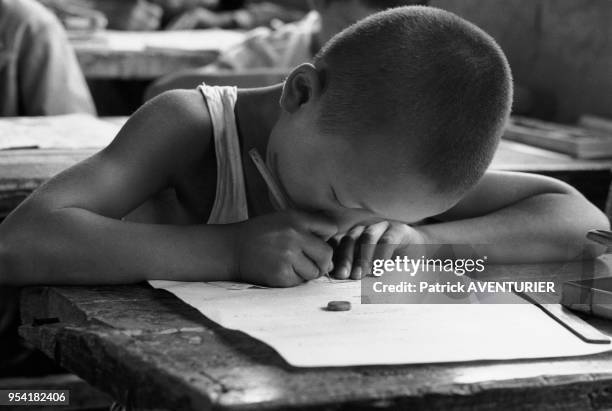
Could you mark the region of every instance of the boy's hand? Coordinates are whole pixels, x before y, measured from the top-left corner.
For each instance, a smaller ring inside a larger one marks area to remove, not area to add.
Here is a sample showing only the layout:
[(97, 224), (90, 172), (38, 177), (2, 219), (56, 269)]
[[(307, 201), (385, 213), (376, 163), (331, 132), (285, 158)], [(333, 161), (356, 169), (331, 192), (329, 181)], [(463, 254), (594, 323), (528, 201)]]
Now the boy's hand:
[(356, 280), (361, 279), (365, 272), (369, 263), (375, 259), (390, 259), (398, 249), (410, 244), (425, 244), (424, 234), (407, 224), (396, 221), (381, 221), (368, 226), (359, 225), (352, 228), (342, 236), (335, 236), (330, 242), (334, 247), (333, 263), (335, 268), (333, 274), (334, 278), (343, 279), (349, 278)]
[(333, 269), (332, 259), (333, 249), (326, 241), (337, 233), (337, 227), (328, 218), (318, 215), (292, 211), (284, 211), (259, 217), (237, 224), (237, 231), (235, 253), (237, 274), (240, 281), (276, 287), (286, 287), (295, 286), (303, 282), (317, 278)]

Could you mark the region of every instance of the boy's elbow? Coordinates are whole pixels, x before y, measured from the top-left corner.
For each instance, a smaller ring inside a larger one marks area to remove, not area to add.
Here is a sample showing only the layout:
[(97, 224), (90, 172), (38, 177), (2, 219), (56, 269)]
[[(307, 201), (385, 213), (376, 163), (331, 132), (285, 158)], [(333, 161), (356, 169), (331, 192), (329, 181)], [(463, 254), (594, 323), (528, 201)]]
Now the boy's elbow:
[(587, 200), (583, 197), (583, 201), (586, 203), (584, 208), (585, 210), (585, 224), (589, 230), (597, 229), (600, 230), (610, 230), (610, 218), (601, 210), (592, 203)]
[(607, 251), (607, 247), (587, 239), (586, 235), (589, 230), (610, 230), (610, 219), (606, 214), (580, 194), (576, 194), (576, 199), (581, 205), (580, 209), (577, 209), (574, 216), (579, 222), (576, 226), (576, 239), (584, 245), (582, 254), (585, 259), (596, 258), (602, 255)]
[(600, 210), (598, 209), (597, 223), (597, 227), (602, 227), (597, 229), (607, 230), (610, 230), (611, 225), (610, 224), (610, 218)]
[(606, 253), (607, 249), (607, 247), (597, 244), (592, 243), (594, 244), (589, 244), (584, 247), (583, 252), (583, 259), (594, 259), (599, 257), (605, 253)]
[[(595, 209), (593, 213), (593, 220), (591, 229), (606, 230), (610, 230), (610, 221), (609, 217), (600, 210), (593, 206)], [(600, 256), (607, 252), (608, 248), (602, 245), (591, 242), (586, 248), (587, 257), (591, 258), (595, 258)]]
[[(564, 190), (557, 194), (563, 194), (564, 201), (561, 203), (566, 205), (562, 208), (568, 207), (566, 215), (573, 220), (580, 222), (578, 226), (582, 229), (590, 230), (594, 229), (605, 230), (610, 230), (610, 219), (606, 214), (576, 189), (565, 183), (558, 182), (563, 185)], [(587, 235), (585, 230), (584, 235)]]

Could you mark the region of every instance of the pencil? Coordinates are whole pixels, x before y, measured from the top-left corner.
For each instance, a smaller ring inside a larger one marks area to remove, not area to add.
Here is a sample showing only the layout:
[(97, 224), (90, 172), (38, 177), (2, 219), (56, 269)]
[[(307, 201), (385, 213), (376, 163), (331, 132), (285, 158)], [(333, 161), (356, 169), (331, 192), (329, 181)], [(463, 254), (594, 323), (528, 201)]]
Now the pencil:
[[(249, 155), (266, 184), (272, 196), (281, 209), (282, 210), (288, 210), (290, 207), (290, 201), (266, 165), (263, 159), (256, 149), (257, 148), (253, 148), (249, 151)], [(333, 281), (328, 273), (324, 273), (328, 280)]]
[(255, 148), (252, 148), (249, 152), (250, 157), (264, 180), (272, 196), (281, 209), (285, 210), (289, 209), (289, 201), (287, 197), (280, 187), (278, 183), (267, 167), (261, 156)]
[(612, 232), (603, 230), (590, 230), (587, 234), (587, 238), (593, 241), (608, 247), (612, 245)]

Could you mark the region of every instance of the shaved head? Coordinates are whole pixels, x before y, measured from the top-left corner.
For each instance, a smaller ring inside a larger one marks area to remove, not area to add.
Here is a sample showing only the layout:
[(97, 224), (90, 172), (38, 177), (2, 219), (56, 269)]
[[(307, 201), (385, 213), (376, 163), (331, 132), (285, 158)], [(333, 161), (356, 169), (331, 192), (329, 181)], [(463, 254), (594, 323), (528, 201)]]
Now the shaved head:
[(512, 92), (511, 73), (504, 54), (491, 37), (478, 28), (455, 15), (435, 8), (415, 6), (391, 9), (371, 16), (348, 28), (333, 38), (316, 57), (314, 63), (322, 79), (323, 88), (317, 127), (331, 139), (341, 139), (350, 151), (353, 163), (375, 167), (388, 178), (401, 181), (403, 176), (418, 174), (426, 180), (432, 191), (457, 197), (463, 194), (476, 183), (486, 170), (492, 158), (511, 108)]

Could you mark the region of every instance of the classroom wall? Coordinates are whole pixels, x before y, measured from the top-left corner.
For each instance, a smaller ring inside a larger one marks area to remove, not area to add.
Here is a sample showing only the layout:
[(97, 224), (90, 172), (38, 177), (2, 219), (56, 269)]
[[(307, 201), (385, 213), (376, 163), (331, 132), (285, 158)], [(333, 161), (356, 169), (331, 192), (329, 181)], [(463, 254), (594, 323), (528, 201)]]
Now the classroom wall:
[(597, 114), (612, 118), (612, 0), (432, 0), (431, 4), (454, 12), (475, 23), (496, 38), (508, 56), (516, 81), (534, 89), (537, 93), (540, 106), (538, 110), (543, 116), (562, 122), (573, 122), (583, 113)]

